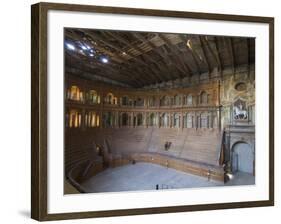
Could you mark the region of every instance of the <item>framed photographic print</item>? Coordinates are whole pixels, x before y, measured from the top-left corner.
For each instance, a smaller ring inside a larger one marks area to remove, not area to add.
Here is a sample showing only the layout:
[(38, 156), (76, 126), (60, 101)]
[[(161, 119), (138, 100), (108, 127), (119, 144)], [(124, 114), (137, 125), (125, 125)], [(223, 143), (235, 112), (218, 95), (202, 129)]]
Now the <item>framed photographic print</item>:
[(274, 18), (187, 12), (48, 3), (32, 4), (32, 208), (31, 217), (39, 221), (50, 220), (131, 215), (264, 206), (272, 206), (274, 202)]

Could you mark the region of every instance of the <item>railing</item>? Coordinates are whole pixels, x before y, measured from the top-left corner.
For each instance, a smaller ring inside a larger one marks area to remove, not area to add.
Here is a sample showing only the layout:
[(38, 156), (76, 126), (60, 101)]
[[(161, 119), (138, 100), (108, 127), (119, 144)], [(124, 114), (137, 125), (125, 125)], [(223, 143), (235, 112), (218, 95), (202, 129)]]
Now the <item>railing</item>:
[(202, 104), (191, 104), (193, 105), (185, 104), (175, 104), (161, 105), (157, 104), (153, 106), (147, 105), (132, 105), (114, 104), (102, 102), (98, 103), (99, 102), (94, 103), (94, 102), (83, 99), (83, 100), (70, 99), (66, 99), (68, 103), (84, 104), (90, 106), (100, 106), (102, 105), (106, 107), (113, 107), (128, 108), (143, 109), (177, 109), (186, 108), (184, 109), (193, 108), (201, 108), (218, 107), (214, 101), (214, 103)]
[(225, 154), (224, 144), (225, 130), (222, 130), (221, 132), (221, 136), (220, 141), (218, 145), (219, 149), (218, 152), (219, 150), (218, 157), (218, 161), (220, 165), (223, 165), (224, 161), (224, 152)]
[(174, 189), (174, 186), (165, 184), (161, 184), (160, 186), (160, 184), (156, 184), (155, 189), (156, 187), (156, 190), (173, 189)]
[[(81, 161), (75, 164), (66, 175), (66, 177), (69, 181), (72, 186), (81, 193), (86, 193), (85, 189), (73, 178), (73, 174), (76, 169), (80, 166), (88, 161), (88, 162), (92, 162), (89, 160), (85, 160)], [(88, 167), (87, 165), (86, 169)], [(83, 173), (84, 174), (85, 170)]]

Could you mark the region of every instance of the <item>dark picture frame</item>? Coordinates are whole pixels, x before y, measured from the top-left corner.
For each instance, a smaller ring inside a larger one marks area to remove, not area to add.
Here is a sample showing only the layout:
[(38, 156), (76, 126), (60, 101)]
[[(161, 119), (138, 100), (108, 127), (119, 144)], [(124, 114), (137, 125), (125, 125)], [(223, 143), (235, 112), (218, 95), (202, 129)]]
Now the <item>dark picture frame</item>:
[[(131, 215), (165, 213), (209, 210), (269, 206), (274, 206), (274, 18), (268, 17), (246, 16), (217, 14), (176, 11), (170, 11), (130, 8), (107, 7), (99, 6), (81, 5), (48, 3), (39, 3), (31, 6), (31, 37), (32, 41), (31, 46), (31, 125), (32, 142), (31, 149), (31, 218), (41, 221), (68, 219), (73, 219)], [(261, 201), (248, 201), (228, 203), (222, 203), (195, 205), (176, 206), (130, 209), (99, 211), (95, 211), (68, 213), (48, 214), (47, 163), (48, 146), (47, 141), (47, 126), (48, 122), (47, 115), (48, 108), (47, 89), (47, 53), (48, 43), (47, 27), (48, 25), (47, 14), (49, 10), (59, 10), (73, 12), (95, 12), (102, 13), (153, 16), (172, 18), (189, 18), (222, 21), (247, 22), (269, 24), (269, 119), (269, 199)]]

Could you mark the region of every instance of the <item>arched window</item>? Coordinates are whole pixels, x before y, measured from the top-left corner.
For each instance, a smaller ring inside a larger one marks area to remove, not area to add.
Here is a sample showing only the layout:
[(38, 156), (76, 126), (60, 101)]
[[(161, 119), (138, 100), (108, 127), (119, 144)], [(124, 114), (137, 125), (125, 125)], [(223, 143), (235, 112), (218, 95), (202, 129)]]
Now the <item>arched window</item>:
[(132, 102), (131, 98), (130, 100), (128, 96), (124, 96), (122, 97), (121, 98), (121, 105), (126, 106), (132, 106)]
[(149, 123), (148, 121), (149, 126), (155, 126), (156, 124), (156, 117), (154, 113), (151, 113), (149, 116)]
[(143, 117), (141, 113), (138, 113), (136, 117), (137, 121), (136, 119), (136, 125), (139, 126), (143, 125)]
[(88, 94), (88, 101), (91, 103), (95, 104), (100, 103), (100, 97), (95, 90), (90, 90)]
[(112, 104), (116, 105), (117, 103), (117, 98), (115, 97), (114, 96), (112, 93), (108, 93), (104, 99), (104, 103), (107, 104)]
[(187, 99), (186, 95), (183, 95), (182, 98), (182, 103), (183, 105), (187, 105)]
[(253, 175), (254, 169), (254, 163), (255, 159), (253, 147), (249, 144), (245, 142), (236, 142), (232, 147), (231, 154), (232, 168), (232, 172), (234, 172), (234, 173), (238, 171), (246, 173)]
[(167, 113), (163, 113), (160, 117), (160, 126), (163, 127), (169, 127), (169, 117)]
[(91, 116), (91, 121), (90, 126), (92, 127), (96, 127), (96, 114), (97, 113), (93, 112), (89, 115)]
[(160, 102), (160, 106), (165, 106), (165, 96), (163, 96), (162, 98), (161, 96)]
[(129, 124), (129, 117), (127, 113), (123, 113), (121, 116), (121, 122), (122, 126), (128, 126)]
[(163, 96), (160, 100), (160, 106), (168, 106), (169, 104), (169, 97), (165, 96)]
[(156, 106), (156, 100), (155, 96), (153, 96), (149, 98), (148, 105), (151, 107)]
[(188, 114), (183, 114), (183, 128), (187, 128), (187, 118)]
[(208, 95), (204, 90), (200, 95), (200, 103), (203, 104), (208, 104)]
[(187, 97), (187, 104), (188, 106), (192, 106), (193, 104), (193, 97), (190, 93)]
[(192, 114), (188, 113), (187, 114), (187, 118), (186, 123), (187, 121), (186, 126), (188, 128), (194, 128), (194, 116)]
[(72, 100), (78, 101), (82, 101), (83, 99), (83, 92), (81, 92), (79, 88), (76, 86), (71, 86), (70, 91), (68, 98)]
[(122, 98), (121, 96), (121, 105), (128, 105), (128, 97), (127, 96), (123, 96)]
[(183, 127), (186, 128), (193, 128), (194, 126), (193, 115), (190, 113), (185, 113), (183, 116)]
[(179, 95), (175, 95), (174, 98), (174, 104), (172, 105), (179, 106), (181, 103), (181, 97)]
[(100, 125), (100, 119), (99, 115), (97, 115), (96, 120), (96, 126), (99, 127)]
[(177, 112), (175, 115), (174, 113), (174, 120), (173, 125), (175, 128), (179, 128), (180, 126), (180, 116)]
[(115, 118), (113, 113), (111, 112), (105, 112), (103, 115), (103, 127), (112, 127), (114, 123)]
[(95, 127), (97, 126), (97, 122), (96, 118), (97, 118), (96, 112), (92, 111), (89, 111), (85, 113), (85, 126), (88, 127)]
[(82, 117), (80, 112), (76, 110), (70, 110), (69, 115), (69, 127), (72, 128), (77, 128), (81, 126), (81, 117)]
[(200, 127), (203, 128), (209, 128), (209, 116), (206, 114), (204, 113), (200, 115)]
[(136, 102), (135, 100), (135, 106), (144, 106), (144, 99), (140, 98), (137, 98)]

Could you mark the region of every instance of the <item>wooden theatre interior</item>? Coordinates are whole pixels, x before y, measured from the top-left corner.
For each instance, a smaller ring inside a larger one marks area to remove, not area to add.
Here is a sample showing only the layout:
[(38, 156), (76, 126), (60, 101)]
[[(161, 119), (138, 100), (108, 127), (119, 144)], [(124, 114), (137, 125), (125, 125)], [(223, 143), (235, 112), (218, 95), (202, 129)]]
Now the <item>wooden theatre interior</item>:
[[(65, 183), (71, 185), (78, 191), (83, 192), (80, 183), (110, 167), (120, 166), (141, 161), (160, 165), (218, 181), (227, 182), (230, 176), (240, 171), (255, 175), (255, 39), (250, 37), (212, 36), (206, 35), (141, 32), (64, 28), (65, 84), (64, 118), (65, 126)], [(65, 187), (65, 193), (72, 193), (67, 187)]]

